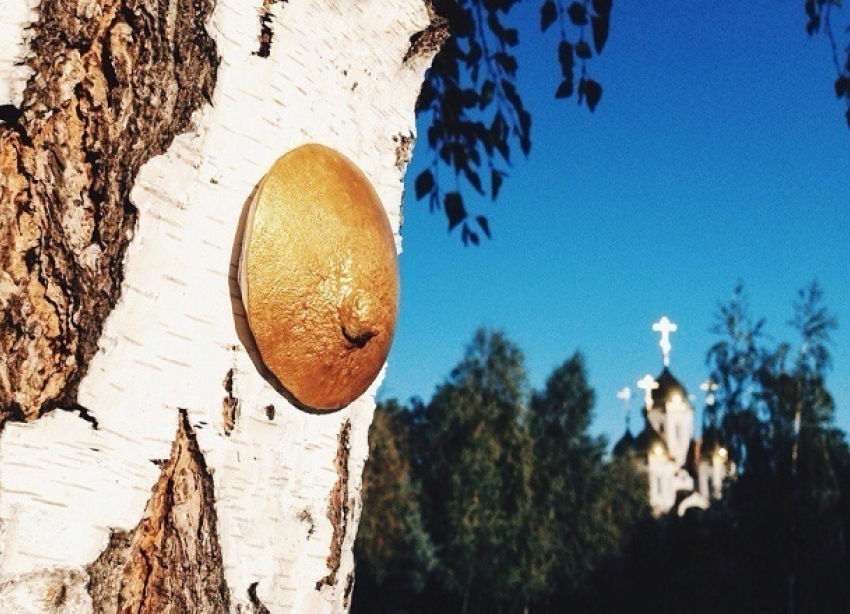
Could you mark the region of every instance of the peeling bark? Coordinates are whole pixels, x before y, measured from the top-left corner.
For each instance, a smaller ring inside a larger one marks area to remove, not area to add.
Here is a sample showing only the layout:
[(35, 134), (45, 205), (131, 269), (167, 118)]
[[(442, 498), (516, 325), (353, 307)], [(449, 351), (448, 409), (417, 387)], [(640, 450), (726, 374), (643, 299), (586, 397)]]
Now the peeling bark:
[(416, 58), (425, 56), (430, 57), (437, 53), (442, 45), (449, 37), (450, 33), (448, 21), (444, 18), (436, 15), (429, 2), (428, 7), (431, 14), (431, 21), (426, 28), (413, 34), (410, 38), (410, 45), (402, 61), (406, 63)]
[(348, 485), (349, 479), (349, 469), (351, 420), (346, 420), (343, 424), (338, 437), (338, 448), (335, 462), (337, 475), (337, 480), (330, 494), (327, 516), (331, 523), (333, 530), (327, 564), (330, 572), (316, 583), (316, 590), (321, 590), (324, 585), (332, 586), (336, 584), (341, 562), (343, 545), (348, 527), (349, 513), (351, 508)]
[(122, 274), (122, 260), (136, 220), (136, 209), (128, 198), (139, 169), (148, 159), (165, 151), (175, 137), (190, 127), (192, 113), (211, 99), (218, 61), (215, 45), (203, 26), (213, 7), (212, 0), (42, 0), (27, 62), (32, 72), (16, 122), (0, 126), (0, 418), (0, 425), (9, 420), (34, 420), (53, 406), (75, 402), (76, 388), (97, 348), (104, 320), (118, 299)]
[(128, 612), (144, 614), (205, 612), (211, 614), (229, 611), (229, 595), (223, 573), (221, 551), (219, 543), (213, 482), (185, 410), (181, 410), (179, 424), (170, 459), (163, 465), (160, 479), (155, 486), (140, 524), (131, 532), (114, 532), (107, 548), (89, 568), (89, 588), (95, 613)]
[(393, 141), (397, 143), (396, 152), (396, 168), (402, 171), (406, 168), (412, 156), (412, 152), (415, 141), (415, 137), (411, 132), (406, 135), (403, 133), (393, 137)]

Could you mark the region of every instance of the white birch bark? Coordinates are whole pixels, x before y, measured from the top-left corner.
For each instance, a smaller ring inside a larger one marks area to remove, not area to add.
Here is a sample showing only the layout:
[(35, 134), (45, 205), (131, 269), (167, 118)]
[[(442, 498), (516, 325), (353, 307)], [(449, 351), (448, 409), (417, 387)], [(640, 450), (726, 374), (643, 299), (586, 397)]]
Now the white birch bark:
[[(126, 258), (120, 299), (107, 320), (96, 355), (79, 387), (77, 399), (97, 425), (71, 411), (53, 411), (31, 422), (7, 422), (0, 435), (0, 612), (92, 612), (88, 568), (105, 551), (114, 532), (129, 532), (139, 524), (176, 436), (181, 409), (185, 410), (213, 482), (222, 565), (231, 611), (338, 612), (348, 608), (353, 568), (352, 546), (360, 511), (360, 482), (377, 385), (347, 408), (329, 415), (309, 415), (289, 405), (260, 375), (248, 339), (236, 278), (241, 218), (254, 188), (277, 157), (302, 143), (317, 142), (334, 147), (356, 162), (376, 187), (398, 238), (403, 174), (414, 129), (414, 105), (431, 53), (406, 58), (413, 35), (430, 25), (429, 12), (421, 0), (295, 0), (265, 3), (273, 33), (269, 57), (257, 56), (262, 0), (218, 0), (208, 27), (221, 59), (212, 102), (195, 113), (192, 130), (177, 137), (164, 154), (147, 162), (130, 196), (140, 215)], [(3, 0), (0, 15), (0, 104), (18, 104), (28, 75), (18, 64), (27, 51), (27, 23), (37, 17), (32, 0)], [(236, 411), (231, 430), (226, 414)]]

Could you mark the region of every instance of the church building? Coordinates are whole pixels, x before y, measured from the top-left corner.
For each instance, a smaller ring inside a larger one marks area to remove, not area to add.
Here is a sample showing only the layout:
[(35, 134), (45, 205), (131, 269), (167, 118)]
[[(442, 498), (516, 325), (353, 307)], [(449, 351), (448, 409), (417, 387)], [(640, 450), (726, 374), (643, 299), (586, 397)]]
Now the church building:
[[(670, 333), (677, 331), (677, 326), (665, 317), (653, 325), (653, 330), (661, 334), (660, 344), (663, 360), (663, 369), (657, 377), (646, 375), (636, 385), (644, 391), (643, 429), (637, 436), (633, 436), (629, 427), (628, 410), (626, 432), (613, 448), (614, 456), (630, 456), (648, 476), (648, 497), (653, 513), (657, 516), (673, 511), (681, 517), (690, 508), (707, 509), (712, 501), (722, 498), (724, 482), (735, 474), (735, 467), (717, 429), (704, 422), (700, 439), (695, 438), (695, 411), (685, 388), (669, 369), (671, 344)], [(706, 393), (706, 404), (709, 409), (714, 404), (713, 393), (717, 385), (708, 380), (701, 387)], [(631, 396), (631, 389), (626, 388), (617, 395), (627, 404)]]

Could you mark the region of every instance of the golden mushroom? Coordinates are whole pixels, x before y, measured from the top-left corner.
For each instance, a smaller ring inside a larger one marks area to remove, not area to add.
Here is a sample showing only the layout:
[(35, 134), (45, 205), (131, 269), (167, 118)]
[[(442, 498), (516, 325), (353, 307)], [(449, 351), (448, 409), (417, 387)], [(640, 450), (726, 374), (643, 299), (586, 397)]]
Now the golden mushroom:
[(397, 319), (399, 290), (396, 250), (392, 230), (379, 197), (364, 174), (349, 159), (333, 149), (317, 144), (306, 144), (279, 158), (260, 184), (248, 211), (240, 264), (240, 284), (248, 322), (264, 364), (297, 402), (313, 410), (332, 411), (345, 406), (363, 394), (379, 373), (389, 351)]

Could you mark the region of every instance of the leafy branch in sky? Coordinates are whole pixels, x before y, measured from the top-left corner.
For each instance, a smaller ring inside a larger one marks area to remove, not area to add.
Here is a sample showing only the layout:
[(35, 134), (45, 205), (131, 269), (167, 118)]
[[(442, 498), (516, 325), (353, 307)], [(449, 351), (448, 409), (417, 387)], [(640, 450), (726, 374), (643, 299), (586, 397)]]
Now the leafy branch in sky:
[[(417, 176), (414, 187), (417, 199), (428, 199), (431, 212), (442, 209), (447, 217), (449, 232), (460, 226), (463, 244), (479, 244), (481, 235), (492, 236), (486, 215), (470, 215), (463, 197), (463, 186), (470, 187), (483, 196), (497, 197), (517, 149), (527, 156), (531, 147), (531, 118), (516, 84), (518, 65), (515, 49), (519, 43), (519, 31), (508, 24), (508, 15), (519, 0), (438, 0), (434, 2), (435, 11), (448, 21), (452, 36), (443, 46), (425, 80), (417, 105), (417, 113), (428, 118), (427, 140), (433, 156), (428, 168)], [(562, 79), (555, 92), (556, 98), (569, 98), (576, 94), (578, 102), (594, 111), (602, 96), (602, 86), (588, 75), (587, 62), (604, 48), (608, 36), (612, 0), (544, 0), (541, 6), (541, 31), (549, 31), (556, 23), (560, 37), (558, 56)]]
[[(459, 227), (462, 243), (478, 245), (482, 235), (490, 239), (491, 231), (487, 216), (470, 210), (464, 196), (470, 188), (482, 196), (496, 200), (518, 149), (524, 157), (530, 153), (532, 118), (526, 107), (516, 81), (519, 66), (515, 51), (520, 42), (519, 31), (509, 23), (510, 12), (520, 0), (433, 0), (434, 10), (448, 22), (452, 36), (442, 47), (425, 79), (417, 104), (417, 112), (428, 124), (426, 137), (432, 157), (428, 166), (415, 178), (414, 189), (417, 200), (427, 199), (431, 212), (442, 210), (447, 218), (449, 233)], [(602, 52), (608, 39), (613, 0), (542, 0), (540, 7), (540, 27), (542, 32), (558, 32), (557, 55), (561, 78), (554, 92), (556, 99), (574, 98), (592, 112), (601, 101), (603, 86), (589, 75), (588, 62)], [(841, 0), (804, 0), (808, 35), (821, 33), (829, 39), (837, 75), (834, 85), (836, 96), (847, 104), (846, 119), (850, 127), (850, 41), (842, 41), (836, 32), (850, 33), (850, 28), (836, 29), (833, 22)]]
[[(841, 0), (805, 0), (805, 11), (808, 19), (806, 29), (809, 36), (819, 32), (824, 34), (830, 42), (833, 62), (837, 73), (837, 77), (834, 85), (837, 98), (844, 100), (847, 108), (845, 116), (849, 128), (850, 126), (850, 39), (842, 43), (836, 35), (832, 20), (834, 11), (841, 8)], [(844, 28), (844, 33), (850, 33), (850, 26)]]

